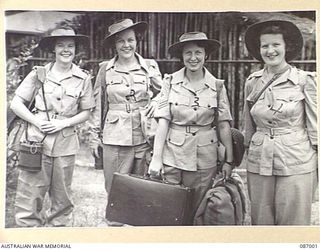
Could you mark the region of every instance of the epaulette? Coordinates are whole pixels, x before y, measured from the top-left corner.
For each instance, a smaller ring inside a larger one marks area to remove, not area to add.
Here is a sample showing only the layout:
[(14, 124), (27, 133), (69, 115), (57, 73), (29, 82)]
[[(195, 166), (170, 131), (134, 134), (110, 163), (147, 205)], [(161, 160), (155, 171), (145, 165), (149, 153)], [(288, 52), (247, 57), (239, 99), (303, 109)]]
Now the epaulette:
[(263, 72), (263, 68), (262, 70), (257, 71), (250, 74), (247, 79), (250, 80), (257, 77), (261, 77)]
[(150, 66), (156, 68), (157, 66), (157, 62), (153, 59), (145, 59), (146, 63), (148, 66), (149, 68)]
[(85, 74), (90, 75), (91, 74), (89, 70), (84, 69), (80, 68)]
[(102, 67), (102, 65), (107, 65), (110, 60), (105, 60), (107, 61), (103, 61), (99, 63), (99, 67)]

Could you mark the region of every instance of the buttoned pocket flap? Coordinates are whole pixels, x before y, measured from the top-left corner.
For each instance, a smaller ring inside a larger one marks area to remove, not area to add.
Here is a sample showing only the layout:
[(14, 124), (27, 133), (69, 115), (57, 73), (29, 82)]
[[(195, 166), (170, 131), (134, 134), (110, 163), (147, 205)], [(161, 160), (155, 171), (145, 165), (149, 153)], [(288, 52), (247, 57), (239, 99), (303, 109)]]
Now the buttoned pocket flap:
[(199, 106), (208, 108), (212, 108), (217, 107), (217, 102), (216, 98), (212, 97), (200, 97), (198, 102), (199, 104)]
[(284, 145), (289, 146), (297, 145), (308, 140), (308, 137), (306, 133), (302, 133), (296, 132), (295, 133), (285, 134), (286, 135), (281, 135), (281, 140)]
[(168, 137), (167, 138), (167, 139), (170, 143), (175, 145), (178, 146), (182, 146), (184, 144), (185, 140), (185, 135), (184, 133), (179, 131), (171, 130)]
[(217, 138), (214, 132), (212, 131), (209, 132), (211, 133), (200, 133), (198, 136), (198, 141), (197, 145), (200, 146), (206, 146), (217, 142)]
[(63, 137), (68, 137), (73, 135), (76, 134), (76, 131), (74, 127), (68, 127), (64, 129), (63, 128), (62, 133)]
[(115, 114), (110, 114), (110, 112), (107, 116), (106, 121), (106, 123), (114, 123), (118, 121), (119, 120), (119, 116)]
[(133, 80), (135, 84), (144, 84), (148, 81), (146, 81), (146, 76), (144, 75), (133, 75)]
[(65, 94), (68, 96), (74, 97), (75, 98), (79, 98), (81, 95), (81, 89), (75, 88), (66, 88), (65, 90)]
[(168, 102), (174, 105), (182, 105), (189, 106), (190, 100), (190, 98), (186, 96), (175, 94), (177, 93), (171, 92), (169, 95)]
[(252, 144), (258, 146), (262, 144), (264, 139), (264, 137), (265, 135), (261, 133), (255, 133), (252, 138), (251, 141)]
[(122, 77), (118, 75), (115, 75), (113, 76), (108, 79), (107, 79), (106, 83), (107, 85), (112, 84), (121, 84), (123, 80), (122, 81)]

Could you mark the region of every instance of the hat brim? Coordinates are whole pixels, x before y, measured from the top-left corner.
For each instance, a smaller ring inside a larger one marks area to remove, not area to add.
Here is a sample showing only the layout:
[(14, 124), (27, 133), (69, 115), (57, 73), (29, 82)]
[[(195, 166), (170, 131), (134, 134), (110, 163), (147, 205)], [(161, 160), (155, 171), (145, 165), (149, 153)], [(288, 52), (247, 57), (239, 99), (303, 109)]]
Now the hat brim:
[(149, 23), (143, 22), (137, 22), (132, 25), (119, 30), (118, 31), (111, 34), (105, 37), (103, 42), (106, 47), (111, 47), (113, 44), (113, 40), (115, 36), (116, 35), (123, 31), (130, 29), (132, 29), (137, 33), (141, 35), (143, 35), (146, 30), (147, 30), (148, 24)]
[(291, 22), (282, 20), (271, 20), (257, 23), (250, 26), (247, 30), (245, 34), (245, 43), (248, 50), (251, 55), (259, 61), (263, 62), (260, 52), (260, 33), (263, 28), (274, 25), (280, 26), (288, 34), (290, 35), (286, 37), (287, 42), (289, 39), (291, 47), (292, 45), (295, 48), (290, 48), (286, 53), (286, 60), (288, 61), (292, 60), (297, 57), (301, 50), (303, 46), (303, 38), (301, 33), (299, 29), (296, 25)]
[(189, 43), (195, 43), (200, 44), (198, 45), (206, 48), (206, 52), (209, 54), (216, 50), (220, 47), (220, 43), (216, 40), (212, 39), (193, 39), (195, 40), (191, 40), (174, 43), (174, 44), (168, 47), (168, 52), (171, 56), (175, 57), (180, 58), (182, 54), (182, 50), (184, 46), (185, 45)]
[(40, 41), (38, 45), (39, 48), (43, 50), (52, 50), (56, 39), (61, 38), (71, 38), (75, 39), (76, 44), (80, 44), (87, 45), (89, 42), (89, 37), (84, 35), (74, 35), (70, 36), (49, 36), (43, 37)]

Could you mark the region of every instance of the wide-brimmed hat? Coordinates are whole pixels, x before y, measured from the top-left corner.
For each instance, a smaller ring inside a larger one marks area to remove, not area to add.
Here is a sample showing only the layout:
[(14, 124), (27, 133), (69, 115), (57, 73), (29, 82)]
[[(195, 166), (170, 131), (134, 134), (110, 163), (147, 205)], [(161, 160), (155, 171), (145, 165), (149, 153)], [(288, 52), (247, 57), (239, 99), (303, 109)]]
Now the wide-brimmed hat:
[(175, 43), (172, 45), (168, 47), (168, 53), (175, 57), (181, 57), (183, 46), (187, 43), (191, 42), (195, 42), (201, 46), (205, 47), (206, 48), (206, 52), (209, 54), (220, 47), (220, 45), (219, 41), (212, 39), (208, 39), (205, 33), (196, 31), (194, 32), (189, 32), (182, 34), (179, 38), (179, 42)]
[(76, 34), (74, 30), (70, 27), (61, 27), (53, 30), (52, 30), (50, 34), (46, 36), (41, 39), (38, 46), (42, 49), (52, 51), (54, 44), (57, 38), (71, 38), (75, 39), (75, 42), (78, 43), (87, 44), (89, 41), (89, 37), (84, 35), (78, 34)]
[(133, 23), (134, 22), (130, 19), (123, 19), (113, 24), (108, 27), (108, 33), (104, 39), (104, 44), (109, 47), (113, 45), (113, 39), (115, 35), (123, 31), (128, 29), (132, 29), (137, 33), (141, 35), (146, 31), (148, 24), (147, 22), (142, 22), (144, 21)]
[(286, 46), (290, 46), (290, 48), (286, 50), (286, 60), (289, 61), (294, 59), (300, 53), (303, 46), (303, 38), (301, 33), (299, 29), (296, 25), (291, 22), (282, 20), (271, 20), (267, 21), (261, 22), (250, 25), (245, 34), (245, 43), (248, 50), (251, 55), (259, 61), (263, 61), (260, 52), (260, 34), (262, 30), (266, 27), (271, 26), (279, 26), (284, 32), (284, 38), (287, 43)]

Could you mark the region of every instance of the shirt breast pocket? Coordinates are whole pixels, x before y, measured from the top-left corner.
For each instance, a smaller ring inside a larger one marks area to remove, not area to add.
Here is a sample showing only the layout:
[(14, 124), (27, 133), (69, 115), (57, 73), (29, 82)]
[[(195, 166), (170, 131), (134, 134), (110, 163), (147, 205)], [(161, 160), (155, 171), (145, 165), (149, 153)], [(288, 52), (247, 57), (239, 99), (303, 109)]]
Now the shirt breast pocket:
[(199, 99), (198, 97), (198, 102), (199, 106), (205, 108), (212, 109), (216, 107), (217, 107), (217, 99), (213, 97), (200, 97)]
[(302, 92), (298, 91), (294, 91), (290, 90), (292, 91), (287, 91), (275, 92), (275, 102), (272, 106), (271, 109), (275, 111), (275, 112), (279, 117), (288, 118), (292, 117), (296, 114), (301, 114), (302, 111), (303, 113), (303, 105), (302, 100), (305, 98)]
[(73, 88), (69, 87), (65, 89), (65, 98), (64, 103), (65, 107), (69, 107), (70, 108), (74, 107), (74, 106), (79, 104), (82, 93), (82, 90), (79, 88)]
[(123, 80), (121, 76), (117, 75), (113, 75), (115, 76), (111, 76), (110, 78), (106, 79), (106, 85), (113, 85), (122, 84)]
[(133, 80), (134, 84), (141, 84), (146, 85), (147, 83), (147, 79), (146, 75), (133, 75)]

